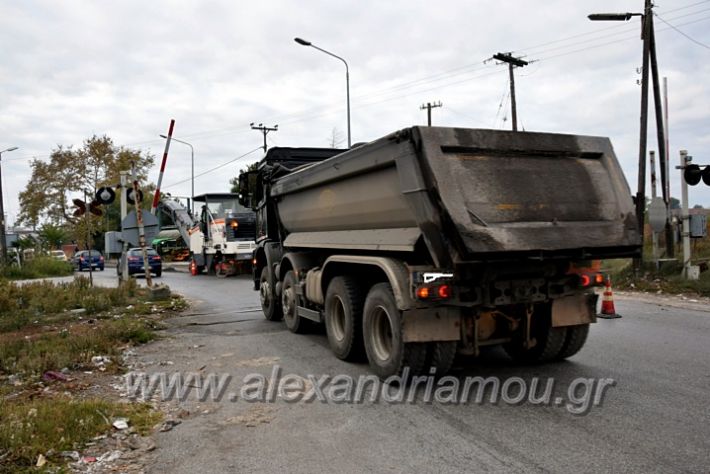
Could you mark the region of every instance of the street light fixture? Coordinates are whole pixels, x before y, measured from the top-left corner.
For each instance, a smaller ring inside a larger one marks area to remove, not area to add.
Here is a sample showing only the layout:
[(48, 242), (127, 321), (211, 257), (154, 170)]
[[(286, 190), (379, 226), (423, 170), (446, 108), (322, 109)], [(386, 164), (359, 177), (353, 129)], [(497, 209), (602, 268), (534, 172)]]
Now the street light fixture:
[(592, 14), (588, 15), (588, 19), (592, 21), (627, 21), (633, 16), (644, 16), (640, 13), (628, 13), (604, 13)]
[(351, 131), (350, 108), (349, 76), (349, 69), (348, 64), (343, 58), (332, 53), (313, 44), (309, 41), (297, 37), (293, 39), (297, 43), (304, 46), (311, 47), (320, 51), (343, 62), (345, 66), (346, 70), (346, 91), (347, 113), (347, 125), (348, 147), (349, 149), (351, 146)]
[[(190, 206), (191, 212), (195, 213), (194, 212), (194, 194), (195, 196), (194, 189), (194, 150), (193, 146), (189, 143), (185, 141), (178, 139), (174, 137), (171, 137), (171, 140), (184, 144), (190, 147), (191, 151), (191, 191)], [(160, 138), (166, 139), (168, 138), (165, 134), (160, 134)]]
[(18, 147), (11, 147), (4, 150), (0, 151), (0, 255), (4, 263), (7, 259), (7, 249), (4, 206), (3, 200), (2, 179), (1, 169), (2, 153), (14, 151), (18, 149)]
[[(670, 199), (666, 191), (669, 177), (666, 172), (667, 152), (665, 143), (663, 113), (661, 106), (660, 90), (655, 43), (655, 34), (653, 24), (652, 0), (645, 0), (644, 13), (601, 13), (588, 15), (589, 20), (596, 21), (628, 21), (634, 16), (640, 16), (642, 21), (643, 59), (642, 63), (640, 132), (639, 145), (638, 186), (635, 205), (636, 209), (636, 216), (643, 246), (644, 231), (646, 158), (649, 73), (649, 60), (653, 79), (653, 87), (657, 134), (663, 193), (663, 197), (668, 207)], [(672, 231), (668, 222), (666, 228), (666, 252), (670, 258), (674, 253)], [(635, 260), (635, 269), (639, 271), (641, 264), (641, 257)]]

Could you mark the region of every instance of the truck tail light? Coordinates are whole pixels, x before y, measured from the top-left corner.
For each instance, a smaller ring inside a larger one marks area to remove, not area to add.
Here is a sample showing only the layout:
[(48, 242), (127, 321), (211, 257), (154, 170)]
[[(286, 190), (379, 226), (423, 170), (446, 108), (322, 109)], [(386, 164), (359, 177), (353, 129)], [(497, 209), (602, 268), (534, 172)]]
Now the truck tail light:
[(421, 287), (417, 288), (416, 293), (417, 298), (422, 299), (428, 299), (430, 295), (429, 287), (423, 286), (425, 287)]
[(580, 273), (579, 276), (579, 284), (581, 287), (598, 286), (602, 286), (604, 283), (604, 278), (603, 274), (599, 273), (594, 273), (590, 274), (586, 273)]
[(440, 300), (447, 299), (451, 298), (452, 294), (452, 289), (450, 285), (446, 284), (430, 286), (421, 286), (416, 289), (415, 293), (417, 298), (421, 300)]

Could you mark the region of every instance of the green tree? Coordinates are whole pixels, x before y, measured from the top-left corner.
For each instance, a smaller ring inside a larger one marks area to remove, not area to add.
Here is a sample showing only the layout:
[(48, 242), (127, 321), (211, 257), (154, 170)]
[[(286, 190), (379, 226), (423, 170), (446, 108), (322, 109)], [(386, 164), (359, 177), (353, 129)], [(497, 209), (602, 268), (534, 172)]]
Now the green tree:
[(59, 248), (62, 244), (67, 242), (67, 234), (64, 228), (50, 223), (45, 223), (41, 228), (38, 235), (40, 241), (45, 248), (54, 249)]
[(148, 171), (154, 162), (154, 156), (138, 151), (116, 146), (108, 136), (94, 136), (85, 141), (81, 149), (66, 148), (61, 145), (51, 153), (50, 160), (46, 162), (35, 159), (31, 163), (32, 175), (24, 191), (20, 192), (20, 212), (19, 221), (36, 226), (43, 218), (55, 224), (65, 223), (76, 224), (79, 219), (74, 216), (70, 202), (72, 197), (82, 198), (85, 189), (91, 199), (100, 186), (115, 186), (120, 180), (120, 171), (130, 169), (131, 161), (136, 163), (138, 178), (142, 181), (146, 179)]
[[(92, 200), (98, 188), (102, 186), (115, 187), (120, 181), (120, 171), (130, 169), (131, 163), (135, 163), (139, 181), (145, 181), (148, 173), (154, 162), (154, 157), (137, 150), (116, 146), (108, 136), (94, 136), (84, 141), (82, 148), (76, 149), (59, 145), (51, 154), (48, 162), (35, 159), (31, 163), (32, 175), (26, 187), (19, 195), (20, 205), (19, 221), (36, 227), (40, 222), (47, 222), (58, 226), (66, 225), (68, 231), (75, 240), (80, 241), (86, 240), (86, 218), (73, 216), (74, 207), (71, 203), (73, 198), (84, 199), (85, 191), (88, 201)], [(104, 230), (109, 226), (103, 218), (90, 215), (92, 234), (99, 229)], [(144, 203), (149, 201), (149, 187), (140, 186), (144, 189)]]

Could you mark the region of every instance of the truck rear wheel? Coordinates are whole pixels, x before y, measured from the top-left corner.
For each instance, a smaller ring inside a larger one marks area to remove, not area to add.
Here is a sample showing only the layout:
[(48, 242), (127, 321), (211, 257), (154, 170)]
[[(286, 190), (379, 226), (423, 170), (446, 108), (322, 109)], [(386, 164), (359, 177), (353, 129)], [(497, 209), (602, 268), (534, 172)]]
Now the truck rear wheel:
[(428, 343), (426, 362), (425, 361), (424, 369), (428, 374), (431, 368), (436, 369), (435, 374), (438, 378), (449, 372), (453, 363), (456, 354), (458, 342), (454, 341), (451, 342), (434, 342)]
[(266, 319), (270, 321), (280, 321), (283, 317), (280, 300), (276, 297), (274, 280), (268, 266), (265, 266), (262, 270), (260, 276), (260, 286), (259, 286), (261, 306)]
[(565, 341), (562, 348), (556, 358), (559, 360), (565, 359), (574, 355), (580, 351), (584, 345), (587, 339), (590, 327), (590, 324), (585, 324), (583, 325), (571, 326), (567, 327), (567, 333)]
[(328, 287), (325, 300), (325, 325), (328, 338), (331, 349), (338, 358), (344, 360), (356, 360), (361, 358), (363, 353), (362, 320), (363, 299), (359, 285), (353, 278), (341, 276), (333, 278)]
[(310, 324), (310, 321), (302, 317), (297, 314), (297, 303), (298, 301), (295, 288), (297, 283), (295, 275), (293, 271), (289, 270), (286, 274), (283, 281), (281, 295), (281, 308), (283, 312), (283, 318), (289, 330), (294, 333), (303, 333), (307, 331)]
[(504, 345), (504, 350), (515, 362), (531, 364), (547, 362), (557, 358), (561, 352), (566, 341), (567, 331), (567, 327), (551, 327), (548, 320), (545, 326), (531, 332), (537, 343), (532, 348), (526, 349), (522, 346), (522, 341), (516, 341)]
[(392, 289), (389, 283), (380, 283), (373, 286), (370, 290), (365, 301), (363, 316), (363, 329), (364, 343), (370, 367), (379, 377), (384, 378), (394, 375), (400, 375), (407, 366), (411, 375), (420, 374), (426, 362), (427, 348), (427, 343), (404, 343), (402, 332), (402, 315), (396, 304)]

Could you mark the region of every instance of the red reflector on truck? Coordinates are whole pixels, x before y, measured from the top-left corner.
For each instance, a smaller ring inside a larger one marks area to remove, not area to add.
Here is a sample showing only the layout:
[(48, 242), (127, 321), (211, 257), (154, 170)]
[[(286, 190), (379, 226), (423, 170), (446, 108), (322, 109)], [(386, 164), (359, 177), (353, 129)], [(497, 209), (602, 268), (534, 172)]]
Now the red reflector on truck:
[(439, 297), (439, 298), (444, 299), (450, 298), (451, 296), (451, 287), (448, 285), (440, 285), (437, 292)]

